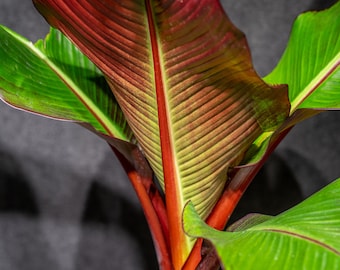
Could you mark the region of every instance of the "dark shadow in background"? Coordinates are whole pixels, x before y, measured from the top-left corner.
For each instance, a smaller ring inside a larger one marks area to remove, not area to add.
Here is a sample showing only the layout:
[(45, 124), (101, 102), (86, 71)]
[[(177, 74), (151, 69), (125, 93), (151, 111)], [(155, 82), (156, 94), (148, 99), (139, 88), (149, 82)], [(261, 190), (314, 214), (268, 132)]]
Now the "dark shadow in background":
[(30, 186), (28, 182), (21, 171), (19, 164), (10, 154), (0, 150), (0, 213), (20, 213), (26, 215), (34, 216), (38, 216), (39, 212), (35, 199), (33, 191)]
[[(46, 248), (45, 240), (39, 228), (39, 212), (33, 189), (30, 187), (29, 182), (21, 171), (19, 163), (7, 152), (0, 150), (0, 234), (3, 240), (7, 242), (6, 247), (6, 252), (8, 252), (8, 258), (12, 258), (11, 263), (20, 269), (25, 265), (26, 269), (40, 269), (41, 264), (48, 260), (52, 270), (55, 263), (48, 253), (45, 254)], [(80, 244), (77, 253), (77, 263), (84, 269), (84, 263), (91, 261), (91, 265), (100, 266), (93, 269), (108, 270), (113, 270), (106, 267), (110, 265), (111, 257), (102, 255), (116, 251), (110, 249), (108, 242), (115, 241), (114, 237), (100, 242), (101, 238), (96, 242), (97, 246), (93, 249), (87, 250), (92, 247), (87, 245), (87, 241), (86, 230), (83, 230), (84, 226), (91, 224), (100, 225), (99, 228), (111, 228), (109, 227), (122, 229), (137, 242), (143, 262), (139, 269), (151, 270), (158, 269), (158, 264), (150, 232), (141, 208), (135, 205), (119, 194), (99, 183), (99, 181), (94, 181), (91, 186), (88, 194), (82, 221)], [(7, 214), (17, 214), (20, 216), (28, 216), (30, 221), (29, 227), (22, 228), (25, 224), (17, 224), (12, 215), (7, 216)], [(25, 239), (28, 239), (33, 236), (32, 246), (29, 249)], [(33, 254), (37, 259), (32, 258), (28, 263), (25, 254)], [(122, 259), (129, 258), (128, 252)], [(119, 247), (122, 243), (115, 244), (115, 248)], [(106, 261), (96, 261), (98, 258)], [(13, 227), (7, 228), (11, 223)], [(6, 231), (11, 233), (6, 235)]]
[[(138, 208), (119, 194), (118, 194), (101, 184), (95, 181), (93, 182), (89, 192), (83, 217), (83, 224), (97, 224), (107, 226), (114, 225), (118, 226), (124, 230), (136, 240), (138, 244), (140, 252), (144, 260), (144, 265), (141, 265), (140, 269), (151, 270), (158, 269), (158, 265), (150, 232), (141, 208)], [(86, 245), (80, 244), (81, 248), (88, 248)], [(100, 270), (106, 270), (102, 265)], [(100, 264), (100, 262), (93, 262), (96, 264)], [(99, 251), (91, 251), (95, 253)], [(112, 242), (114, 239), (110, 239)], [(80, 257), (82, 252), (80, 251)]]
[(41, 270), (46, 269), (46, 266), (51, 266), (51, 269), (59, 269), (54, 267), (57, 263), (55, 262), (53, 254), (49, 252), (48, 245), (39, 225), (40, 213), (36, 199), (34, 190), (31, 186), (29, 180), (24, 174), (21, 169), (20, 163), (8, 153), (0, 148), (0, 238), (2, 243), (0, 253), (1, 270), (17, 269), (34, 270)]
[(280, 152), (281, 157), (288, 162), (289, 160), (290, 170), (296, 174), (300, 180), (300, 185), (303, 192), (303, 197), (306, 198), (310, 196), (324, 187), (329, 183), (326, 178), (322, 174), (322, 172), (318, 170), (313, 159), (309, 159), (305, 156), (301, 155), (298, 151), (295, 151), (291, 149), (286, 149)]
[(314, 1), (311, 6), (310, 9), (311, 10), (322, 10), (330, 7), (338, 1), (339, 0), (314, 0)]

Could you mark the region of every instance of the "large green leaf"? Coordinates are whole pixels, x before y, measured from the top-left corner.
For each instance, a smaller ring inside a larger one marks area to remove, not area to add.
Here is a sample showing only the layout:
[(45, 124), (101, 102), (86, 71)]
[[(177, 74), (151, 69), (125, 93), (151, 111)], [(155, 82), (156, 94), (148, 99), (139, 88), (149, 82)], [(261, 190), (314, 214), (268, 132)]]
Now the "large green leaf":
[[(289, 97), (291, 104), (291, 115), (281, 126), (274, 136), (286, 129), (320, 112), (320, 110), (333, 109), (340, 109), (340, 1), (330, 9), (319, 12), (308, 12), (299, 16), (294, 24), (286, 50), (277, 66), (269, 75), (264, 78), (266, 82), (274, 85), (279, 84), (287, 84), (289, 91)], [(275, 141), (270, 133), (263, 133), (253, 144), (247, 153), (243, 162), (246, 165), (253, 164), (262, 159), (269, 143)]]
[(291, 104), (291, 114), (300, 108), (321, 109), (340, 109), (340, 0), (335, 5), (327, 10), (319, 12), (308, 12), (299, 16), (294, 24), (288, 46), (279, 63), (272, 73), (265, 77), (265, 81), (272, 84), (288, 84), (289, 88), (289, 96)]
[(241, 220), (231, 227), (232, 231), (224, 232), (215, 230), (208, 226), (204, 222), (197, 214), (192, 203), (184, 209), (184, 227), (189, 236), (200, 237), (210, 240), (216, 248), (225, 269), (277, 269), (298, 270), (340, 269), (340, 178), (295, 207), (275, 217), (256, 215), (250, 215)]
[(120, 105), (135, 135), (152, 167), (165, 190), (170, 231), (176, 269), (180, 268), (192, 245), (185, 237), (181, 223), (181, 213), (186, 202), (191, 199), (202, 217), (207, 217), (222, 191), (226, 181), (228, 167), (238, 164), (243, 154), (256, 138), (264, 131), (272, 131), (285, 119), (289, 106), (284, 88), (270, 88), (257, 75), (252, 67), (246, 41), (243, 34), (231, 24), (218, 0), (193, 0), (179, 1), (175, 0), (145, 1), (53, 0), (34, 0), (35, 5), (51, 24), (67, 35), (105, 74)]
[(52, 29), (45, 40), (40, 40), (34, 45), (24, 38), (3, 26), (0, 26), (0, 94), (2, 99), (13, 106), (49, 117), (89, 124), (97, 131), (128, 142), (133, 140), (133, 135), (117, 103), (100, 70), (85, 56), (59, 31)]

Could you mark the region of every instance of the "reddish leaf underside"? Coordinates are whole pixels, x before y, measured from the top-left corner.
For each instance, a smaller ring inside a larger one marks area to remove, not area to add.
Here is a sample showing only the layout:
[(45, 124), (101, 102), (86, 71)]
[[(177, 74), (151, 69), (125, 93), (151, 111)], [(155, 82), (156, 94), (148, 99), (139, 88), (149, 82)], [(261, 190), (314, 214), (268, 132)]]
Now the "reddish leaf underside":
[(264, 131), (272, 130), (287, 117), (289, 107), (285, 88), (274, 89), (264, 84), (252, 68), (245, 36), (231, 24), (217, 0), (120, 1), (86, 0), (34, 0), (35, 4), (51, 25), (62, 31), (103, 71), (133, 131), (154, 171), (165, 190), (171, 240), (173, 249), (174, 268), (180, 268), (187, 256), (192, 245), (183, 232), (181, 221), (182, 210), (187, 200), (192, 200), (202, 218), (206, 218), (222, 191), (226, 180), (228, 168), (237, 164), (254, 140)]

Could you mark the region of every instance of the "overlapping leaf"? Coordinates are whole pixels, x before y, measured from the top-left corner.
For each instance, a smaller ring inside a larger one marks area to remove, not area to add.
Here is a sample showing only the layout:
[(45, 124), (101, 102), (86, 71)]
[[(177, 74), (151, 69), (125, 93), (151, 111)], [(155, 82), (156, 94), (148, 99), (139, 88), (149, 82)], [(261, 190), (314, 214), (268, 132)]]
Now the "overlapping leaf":
[(340, 0), (334, 6), (327, 10), (319, 12), (308, 12), (299, 16), (294, 24), (289, 42), (287, 48), (278, 65), (265, 79), (268, 83), (277, 84), (288, 84), (289, 88), (289, 97), (292, 105), (291, 109), (291, 113), (303, 108), (318, 109), (340, 109)]
[[(229, 21), (218, 0), (158, 1), (107, 1), (91, 0), (83, 1), (71, 0), (45, 1), (35, 0), (34, 3), (50, 23), (65, 33), (106, 75), (113, 91), (152, 167), (165, 189), (171, 238), (175, 241), (173, 246), (182, 247), (183, 236), (180, 216), (185, 202), (191, 199), (202, 217), (206, 217), (222, 190), (226, 180), (227, 168), (238, 163), (242, 154), (264, 130), (273, 130), (287, 115), (288, 105), (285, 89), (273, 89), (264, 84), (253, 71), (245, 38)], [(188, 249), (178, 251), (184, 259), (190, 249)]]
[(0, 94), (2, 99), (15, 107), (49, 117), (89, 124), (99, 132), (128, 142), (133, 140), (133, 135), (100, 70), (85, 56), (63, 35), (53, 28), (45, 40), (41, 40), (35, 45), (2, 25), (0, 31)]
[(322, 269), (340, 269), (340, 200), (339, 196), (340, 190), (340, 178), (322, 190), (295, 207), (275, 217), (256, 215), (250, 215), (231, 227), (232, 232), (225, 232), (217, 231), (207, 226), (201, 218), (196, 213), (192, 204), (186, 207), (184, 213), (184, 227), (189, 235), (208, 239), (214, 244), (220, 257), (225, 269), (297, 269), (317, 270)]

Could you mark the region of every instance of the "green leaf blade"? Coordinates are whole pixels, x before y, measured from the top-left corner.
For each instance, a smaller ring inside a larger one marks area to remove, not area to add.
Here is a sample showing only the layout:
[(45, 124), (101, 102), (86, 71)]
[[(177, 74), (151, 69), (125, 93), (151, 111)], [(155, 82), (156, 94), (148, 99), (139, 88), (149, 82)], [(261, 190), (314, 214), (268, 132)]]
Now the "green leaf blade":
[(339, 88), (340, 82), (340, 52), (337, 58), (337, 64), (333, 65), (334, 71), (330, 71), (327, 75), (327, 80), (321, 80), (321, 84), (318, 86), (316, 91), (311, 93), (299, 106), (302, 110), (303, 108), (308, 109), (312, 108), (315, 109), (322, 109), (326, 108), (331, 110), (332, 109), (340, 109), (340, 100), (339, 96), (340, 86)]
[(340, 178), (295, 207), (275, 217), (262, 217), (258, 215), (245, 217), (243, 221), (233, 226), (233, 232), (221, 232), (208, 227), (195, 212), (193, 205), (187, 205), (184, 214), (184, 227), (189, 236), (202, 237), (208, 239), (214, 244), (226, 269), (338, 269), (340, 265), (340, 244), (338, 240), (340, 236), (340, 201), (339, 197), (340, 189)]
[(340, 0), (334, 6), (326, 10), (318, 12), (308, 12), (299, 16), (294, 24), (289, 42), (285, 51), (277, 67), (269, 75), (264, 78), (266, 82), (273, 84), (289, 84), (289, 97), (292, 105), (291, 110), (291, 115), (298, 109), (340, 109), (340, 86), (339, 82), (340, 72)]
[(15, 107), (51, 118), (90, 124), (96, 130), (101, 133), (108, 134), (116, 138), (127, 141), (133, 140), (133, 136), (118, 105), (109, 89), (101, 72), (57, 30), (53, 29), (44, 41), (40, 39), (35, 46), (27, 40), (3, 26), (0, 29), (1, 40), (0, 45), (0, 56), (2, 60), (0, 67), (0, 92), (3, 100)]

